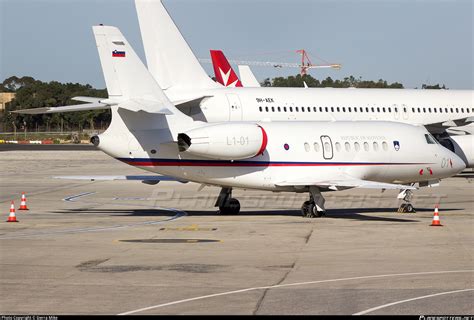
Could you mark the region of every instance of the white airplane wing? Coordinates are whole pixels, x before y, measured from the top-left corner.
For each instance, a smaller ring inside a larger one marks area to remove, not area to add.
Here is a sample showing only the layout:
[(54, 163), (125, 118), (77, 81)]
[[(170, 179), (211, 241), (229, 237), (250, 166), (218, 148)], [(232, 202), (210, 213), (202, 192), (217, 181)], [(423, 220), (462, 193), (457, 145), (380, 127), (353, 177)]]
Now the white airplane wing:
[(258, 81), (248, 65), (238, 65), (238, 68), (241, 82), (244, 87), (261, 87), (260, 83)]
[(317, 181), (304, 179), (297, 180), (283, 181), (275, 184), (278, 186), (314, 186), (326, 188), (337, 191), (338, 190), (353, 188), (380, 189), (409, 189), (414, 190), (418, 188), (412, 186), (406, 185), (396, 184), (377, 182), (372, 181), (346, 177), (341, 179), (334, 179)]
[(129, 181), (140, 181), (147, 184), (156, 184), (162, 181), (174, 181), (183, 183), (187, 183), (188, 181), (176, 178), (170, 176), (156, 175), (96, 175), (98, 176), (90, 175), (74, 175), (70, 176), (54, 176), (53, 178), (57, 179), (74, 180), (104, 181), (128, 180)]

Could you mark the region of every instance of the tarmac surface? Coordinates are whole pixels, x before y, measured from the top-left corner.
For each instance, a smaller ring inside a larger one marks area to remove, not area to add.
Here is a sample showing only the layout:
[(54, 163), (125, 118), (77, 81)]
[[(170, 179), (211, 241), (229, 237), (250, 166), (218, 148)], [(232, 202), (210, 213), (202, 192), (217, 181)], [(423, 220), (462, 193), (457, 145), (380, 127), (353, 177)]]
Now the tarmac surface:
[[(61, 151), (40, 149), (0, 151), (0, 207), (4, 217), (0, 224), (0, 314), (329, 314), (406, 314), (427, 315), (474, 314), (474, 184), (471, 179), (453, 178), (442, 181), (441, 187), (417, 190), (413, 203), (418, 212), (413, 214), (397, 214), (398, 203), (395, 191), (351, 190), (326, 194), (327, 217), (311, 219), (301, 217), (299, 209), (307, 195), (236, 190), (233, 195), (241, 201), (242, 212), (235, 216), (219, 216), (213, 206), (219, 190), (209, 186), (198, 192), (199, 185), (165, 182), (152, 186), (133, 181), (73, 181), (51, 178), (63, 175), (104, 175), (145, 174), (140, 170), (123, 164), (94, 149)], [(16, 211), (18, 223), (6, 223), (12, 199), (19, 208), (21, 192), (26, 192), (29, 211)], [(431, 227), (434, 205), (439, 202), (442, 227)]]

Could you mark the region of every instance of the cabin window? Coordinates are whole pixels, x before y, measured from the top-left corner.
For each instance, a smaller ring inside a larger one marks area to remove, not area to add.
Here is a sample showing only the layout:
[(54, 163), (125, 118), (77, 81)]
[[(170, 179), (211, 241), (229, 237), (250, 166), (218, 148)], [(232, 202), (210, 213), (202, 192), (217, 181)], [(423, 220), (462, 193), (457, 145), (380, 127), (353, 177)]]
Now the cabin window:
[(459, 114), (459, 109), (458, 108), (455, 109), (457, 114), (458, 112)]
[(428, 112), (431, 113), (431, 108), (428, 108)]
[(382, 110), (385, 114), (386, 111), (385, 106), (384, 108), (383, 106)]
[(357, 142), (354, 143), (354, 148), (356, 152), (359, 152), (360, 150), (360, 144)]
[(289, 107), (290, 112), (293, 112), (293, 108), (291, 107)]
[(266, 107), (265, 108), (266, 112), (270, 111), (269, 110), (268, 106)]
[(377, 107), (377, 112), (380, 113), (380, 107)]
[(423, 113), (426, 113), (426, 108), (423, 108)]
[(313, 111), (316, 112), (317, 112), (317, 107), (313, 107)]
[(336, 151), (339, 152), (341, 151), (341, 144), (338, 142), (335, 143)]
[(376, 112), (375, 111), (374, 107), (371, 108), (372, 113)]
[(348, 112), (352, 112), (352, 111), (351, 107), (348, 107)]
[(415, 108), (412, 108), (412, 113), (415, 113)]
[(382, 147), (384, 151), (387, 151), (388, 149), (388, 145), (385, 141), (383, 142), (382, 143)]
[(325, 111), (328, 112), (328, 107), (325, 107)]
[(308, 152), (310, 151), (310, 147), (309, 143), (305, 142), (304, 145), (305, 151)]
[(406, 107), (404, 107), (403, 110), (404, 113), (408, 112), (407, 111)]
[(366, 111), (368, 114), (369, 110), (369, 109), (370, 108), (366, 107)]
[(281, 107), (277, 107), (278, 112), (281, 112)]
[(259, 106), (259, 111), (262, 112), (262, 108), (263, 107)]
[(378, 143), (377, 142), (373, 142), (373, 149), (374, 151), (378, 151), (379, 149)]
[(393, 112), (391, 111), (391, 107), (389, 107), (388, 110), (389, 113)]
[(361, 106), (360, 108), (360, 112), (363, 112), (363, 108)]
[(421, 112), (420, 108), (417, 108), (417, 112), (420, 113), (421, 113)]
[(301, 112), (305, 112), (305, 108), (303, 107), (301, 107)]
[(334, 112), (334, 107), (331, 107), (331, 112)]
[(311, 112), (311, 108), (309, 107), (307, 107), (307, 112)]
[(398, 113), (398, 108), (396, 106), (394, 109), (395, 113)]
[(461, 113), (464, 113), (464, 108), (461, 108)]
[(315, 151), (315, 152), (319, 152), (320, 150), (320, 148), (319, 143), (315, 142), (313, 146)]
[(345, 142), (345, 149), (348, 153), (350, 150), (350, 143), (349, 142)]
[(437, 113), (437, 108), (433, 108), (434, 113)]
[(439, 111), (441, 113), (443, 113), (443, 108), (440, 108)]
[(299, 112), (299, 108), (297, 107), (295, 107), (295, 111), (298, 112)]
[(319, 111), (322, 112), (323, 112), (323, 108), (321, 107), (319, 107)]
[(369, 144), (366, 142), (363, 143), (364, 149), (367, 153), (369, 150)]
[(337, 108), (337, 112), (340, 112), (340, 108), (338, 106)]
[(324, 145), (324, 149), (326, 153), (329, 153), (331, 151), (330, 144), (327, 142), (325, 142)]
[(283, 107), (284, 112), (287, 112), (287, 108), (285, 107)]

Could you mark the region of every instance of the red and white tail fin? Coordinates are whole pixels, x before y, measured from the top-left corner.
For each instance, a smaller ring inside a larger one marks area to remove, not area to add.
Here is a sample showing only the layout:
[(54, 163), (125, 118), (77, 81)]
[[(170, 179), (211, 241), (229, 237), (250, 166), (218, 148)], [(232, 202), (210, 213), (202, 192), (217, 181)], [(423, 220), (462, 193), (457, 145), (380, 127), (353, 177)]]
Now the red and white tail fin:
[(221, 50), (210, 50), (211, 57), (215, 74), (216, 81), (227, 87), (242, 87), (241, 81), (239, 79), (237, 75), (232, 68), (229, 63), (227, 59)]

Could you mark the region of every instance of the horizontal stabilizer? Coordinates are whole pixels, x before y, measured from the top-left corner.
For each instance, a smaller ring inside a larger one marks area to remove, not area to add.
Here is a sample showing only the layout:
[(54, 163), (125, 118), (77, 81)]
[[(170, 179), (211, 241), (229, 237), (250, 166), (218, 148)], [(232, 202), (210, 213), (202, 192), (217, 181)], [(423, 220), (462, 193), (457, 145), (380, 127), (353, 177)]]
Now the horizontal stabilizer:
[(82, 102), (93, 103), (99, 102), (105, 98), (90, 97), (82, 96), (77, 96), (72, 98), (71, 99), (71, 100), (80, 101)]
[(11, 111), (12, 113), (25, 114), (42, 114), (57, 113), (66, 112), (85, 111), (92, 110), (109, 109), (111, 105), (97, 102), (95, 103), (91, 103), (75, 105), (64, 106), (54, 107), (48, 107), (36, 108), (26, 109)]

